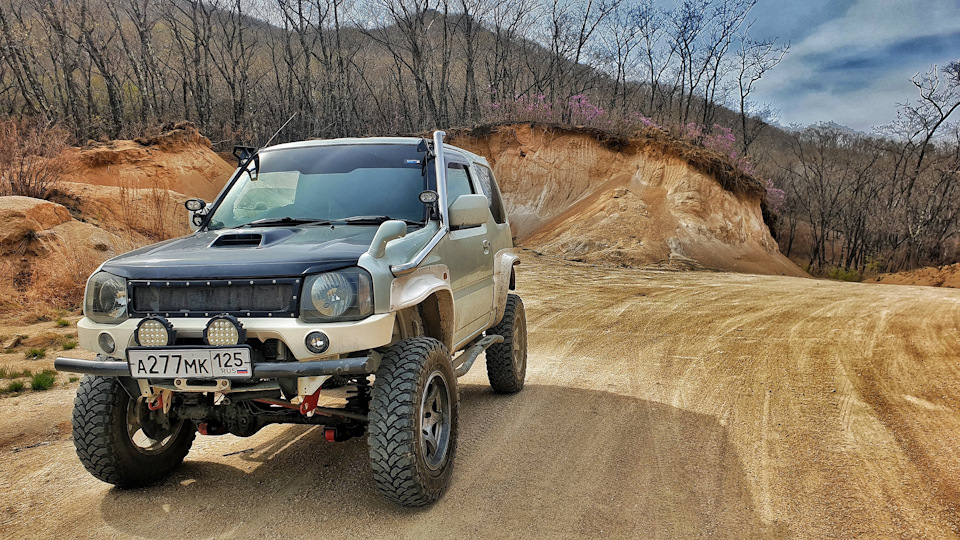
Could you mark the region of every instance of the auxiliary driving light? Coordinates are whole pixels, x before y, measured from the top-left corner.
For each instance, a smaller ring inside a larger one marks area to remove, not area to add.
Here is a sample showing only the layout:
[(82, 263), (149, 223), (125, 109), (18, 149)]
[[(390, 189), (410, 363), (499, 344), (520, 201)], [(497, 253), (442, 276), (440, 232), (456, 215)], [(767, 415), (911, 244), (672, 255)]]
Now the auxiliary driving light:
[(232, 346), (245, 342), (246, 335), (241, 322), (234, 316), (227, 314), (222, 314), (214, 317), (209, 321), (204, 331), (204, 340), (208, 345), (217, 346)]
[(328, 336), (322, 332), (318, 331), (313, 331), (306, 336), (305, 343), (306, 347), (312, 352), (316, 354), (320, 354), (326, 351), (330, 344)]
[(161, 347), (173, 344), (175, 341), (175, 331), (171, 323), (162, 317), (152, 315), (145, 318), (138, 324), (134, 333), (135, 342), (140, 346), (149, 347)]

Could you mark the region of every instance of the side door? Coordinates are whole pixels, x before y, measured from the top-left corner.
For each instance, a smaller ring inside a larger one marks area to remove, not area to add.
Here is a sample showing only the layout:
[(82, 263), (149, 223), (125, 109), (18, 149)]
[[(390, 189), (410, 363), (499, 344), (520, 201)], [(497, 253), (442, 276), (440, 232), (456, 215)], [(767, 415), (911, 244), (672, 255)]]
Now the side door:
[[(494, 249), (489, 239), (492, 215), (485, 224), (474, 227), (452, 229), (443, 241), (441, 256), (448, 267), (455, 303), (455, 325), (454, 342), (459, 343), (482, 331), (493, 321), (493, 271)], [(468, 163), (453, 156), (447, 160), (447, 185), (448, 207), (461, 195), (481, 193), (471, 175)]]

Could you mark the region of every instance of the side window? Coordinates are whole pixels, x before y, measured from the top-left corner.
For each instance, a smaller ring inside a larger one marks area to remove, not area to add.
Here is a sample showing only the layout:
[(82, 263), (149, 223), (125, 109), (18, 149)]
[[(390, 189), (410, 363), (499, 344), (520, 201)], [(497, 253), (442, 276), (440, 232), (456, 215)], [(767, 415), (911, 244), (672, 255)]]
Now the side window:
[(474, 165), (481, 188), (488, 199), (491, 212), (496, 222), (500, 224), (504, 223), (506, 218), (506, 213), (504, 209), (500, 193), (491, 170), (482, 164), (476, 163)]
[(466, 166), (460, 163), (451, 162), (448, 166), (447, 171), (447, 186), (448, 208), (460, 195), (472, 194), (473, 192)]

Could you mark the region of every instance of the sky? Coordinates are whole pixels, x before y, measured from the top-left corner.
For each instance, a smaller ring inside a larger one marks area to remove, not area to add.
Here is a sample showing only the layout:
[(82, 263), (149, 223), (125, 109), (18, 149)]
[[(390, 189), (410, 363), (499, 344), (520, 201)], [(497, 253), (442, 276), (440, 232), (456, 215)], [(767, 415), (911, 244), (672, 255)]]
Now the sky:
[(867, 133), (894, 120), (898, 104), (913, 100), (918, 92), (909, 80), (915, 73), (928, 71), (934, 63), (941, 67), (960, 58), (960, 0), (803, 0), (797, 1), (759, 0), (751, 13), (755, 21), (749, 34), (756, 38), (779, 38), (778, 42), (789, 42), (790, 48), (782, 63), (764, 76), (756, 90), (756, 102), (768, 103), (779, 112), (779, 124), (784, 126), (832, 121)]

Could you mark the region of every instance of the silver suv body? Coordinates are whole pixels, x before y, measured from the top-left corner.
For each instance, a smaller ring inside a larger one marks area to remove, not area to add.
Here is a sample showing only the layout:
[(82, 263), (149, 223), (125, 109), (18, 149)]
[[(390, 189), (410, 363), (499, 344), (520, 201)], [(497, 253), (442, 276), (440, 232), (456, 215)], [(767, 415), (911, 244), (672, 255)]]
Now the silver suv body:
[(417, 506), (437, 500), (449, 483), (456, 447), (459, 401), (456, 382), (485, 350), (490, 383), (497, 392), (511, 393), (522, 389), (526, 365), (526, 324), (522, 301), (513, 293), (516, 263), (509, 223), (493, 173), (484, 157), (444, 144), (442, 131), (432, 139), (380, 138), (304, 141), (260, 149), (237, 149), (239, 167), (215, 202), (187, 201), (195, 234), (136, 250), (105, 262), (88, 280), (83, 319), (78, 323), (80, 347), (97, 353), (97, 360), (56, 359), (59, 370), (84, 373), (75, 404), (73, 426), (78, 455), (88, 470), (102, 480), (123, 487), (143, 486), (163, 479), (185, 458), (196, 433), (249, 436), (271, 422), (320, 425), (331, 442), (367, 434), (374, 477), (381, 492), (398, 503)]

